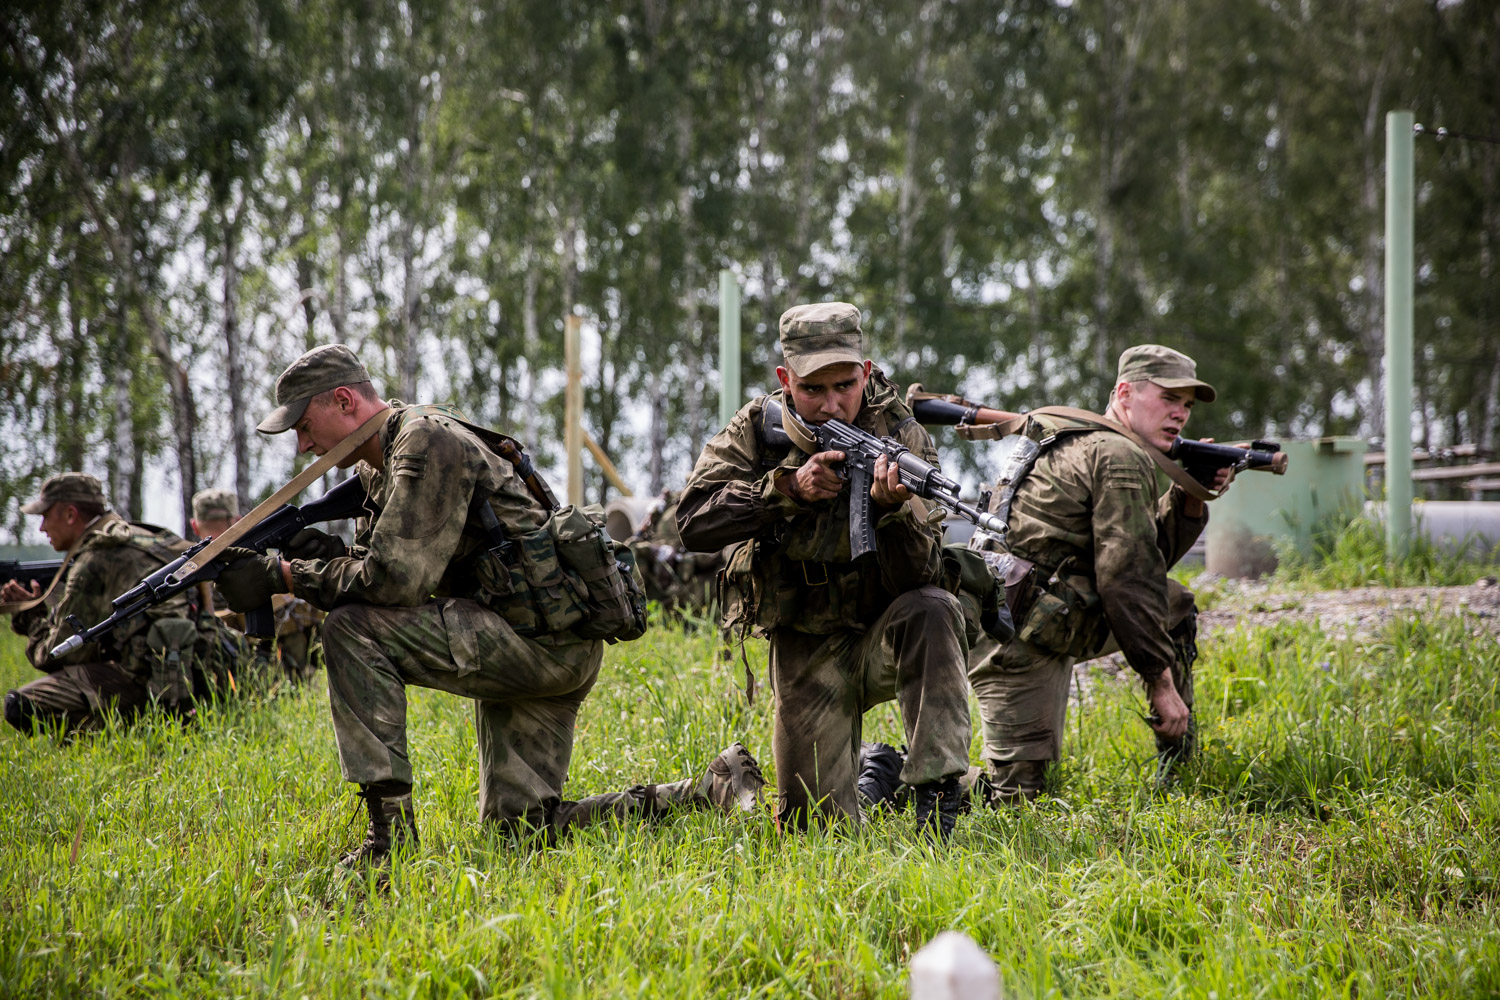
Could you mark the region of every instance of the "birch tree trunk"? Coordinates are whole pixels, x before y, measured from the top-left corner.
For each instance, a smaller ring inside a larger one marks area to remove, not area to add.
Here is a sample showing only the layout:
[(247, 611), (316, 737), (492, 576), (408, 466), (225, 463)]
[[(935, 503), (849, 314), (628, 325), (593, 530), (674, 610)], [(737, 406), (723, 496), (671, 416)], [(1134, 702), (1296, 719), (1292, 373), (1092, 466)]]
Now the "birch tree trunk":
[(251, 506), (250, 462), (246, 407), (245, 373), (238, 313), (239, 272), (237, 259), (239, 230), (243, 211), (243, 200), (231, 217), (226, 207), (221, 218), (223, 233), (223, 332), (226, 354), (226, 376), (233, 461), (234, 485), (240, 509), (247, 512)]

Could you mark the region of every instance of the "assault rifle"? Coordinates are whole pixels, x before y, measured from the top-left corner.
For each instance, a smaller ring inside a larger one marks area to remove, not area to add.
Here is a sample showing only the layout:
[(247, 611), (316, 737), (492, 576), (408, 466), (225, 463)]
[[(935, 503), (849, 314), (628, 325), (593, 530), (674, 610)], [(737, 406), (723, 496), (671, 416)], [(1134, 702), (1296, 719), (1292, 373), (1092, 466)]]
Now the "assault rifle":
[[(1237, 471), (1266, 471), (1278, 475), (1286, 474), (1288, 458), (1277, 442), (1257, 440), (1246, 446), (1221, 444), (1178, 437), (1166, 452), (1167, 457), (1176, 460), (1188, 474), (1206, 486), (1212, 484), (1220, 469), (1233, 468)], [(1001, 423), (1021, 415), (989, 408), (963, 401), (941, 398), (916, 398), (910, 404), (915, 417), (925, 425), (948, 425)]]
[[(206, 565), (177, 579), (176, 573), (212, 540), (204, 539), (112, 601), (114, 611), (104, 621), (87, 628), (74, 614), (66, 617), (76, 634), (51, 651), (52, 658), (62, 656), (107, 634), (122, 623), (171, 598), (198, 585), (214, 581), (235, 557), (232, 547)], [(263, 552), (285, 546), (298, 531), (312, 524), (353, 517), (362, 513), (366, 493), (358, 477), (352, 477), (318, 498), (300, 506), (286, 504), (275, 510), (238, 540), (237, 546)], [(268, 604), (246, 613), (246, 635), (268, 638), (276, 633), (272, 605)]]
[(816, 425), (809, 424), (774, 400), (768, 400), (762, 412), (761, 431), (763, 440), (773, 447), (793, 447), (794, 443), (783, 426), (783, 419), (793, 420), (816, 442), (818, 451), (839, 451), (844, 453), (843, 472), (850, 483), (850, 533), (851, 555), (856, 558), (876, 549), (876, 538), (870, 514), (873, 473), (877, 457), (884, 455), (899, 468), (900, 482), (914, 495), (931, 501), (989, 531), (1004, 533), (1005, 525), (999, 519), (960, 499), (960, 485), (894, 439), (876, 436), (835, 418)]
[(62, 565), (62, 559), (56, 560), (26, 561), (0, 561), (0, 582), (15, 580), (28, 587), (38, 583), (44, 591), (49, 587)]

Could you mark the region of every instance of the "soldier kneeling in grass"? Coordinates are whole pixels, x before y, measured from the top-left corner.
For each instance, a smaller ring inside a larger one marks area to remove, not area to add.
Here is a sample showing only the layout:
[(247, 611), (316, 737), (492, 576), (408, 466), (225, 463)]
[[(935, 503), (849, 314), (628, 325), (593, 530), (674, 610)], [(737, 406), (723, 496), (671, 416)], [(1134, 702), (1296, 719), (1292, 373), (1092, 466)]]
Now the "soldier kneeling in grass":
[(368, 495), (353, 546), (314, 528), (298, 533), (281, 558), (247, 553), (219, 576), (220, 588), (234, 611), (261, 607), (272, 593), (289, 592), (328, 612), (323, 637), (333, 723), (344, 778), (358, 784), (370, 817), (366, 840), (340, 862), (346, 867), (388, 866), (393, 851), (418, 844), (406, 732), (406, 685), (429, 687), (474, 699), (481, 771), (480, 817), (512, 831), (553, 839), (570, 829), (611, 817), (658, 816), (677, 808), (710, 807), (735, 811), (753, 808), (763, 781), (753, 757), (737, 742), (716, 757), (700, 779), (640, 787), (574, 802), (562, 799), (578, 711), (597, 678), (606, 638), (631, 639), (645, 631), (645, 600), (590, 511), (558, 505), (516, 441), (468, 422), (451, 408), (386, 402), (377, 395), (366, 369), (346, 346), (329, 344), (306, 353), (285, 369), (275, 385), (277, 407), (257, 428), (266, 434), (295, 430), (299, 450), (319, 454), (351, 447), (339, 466), (355, 468)]

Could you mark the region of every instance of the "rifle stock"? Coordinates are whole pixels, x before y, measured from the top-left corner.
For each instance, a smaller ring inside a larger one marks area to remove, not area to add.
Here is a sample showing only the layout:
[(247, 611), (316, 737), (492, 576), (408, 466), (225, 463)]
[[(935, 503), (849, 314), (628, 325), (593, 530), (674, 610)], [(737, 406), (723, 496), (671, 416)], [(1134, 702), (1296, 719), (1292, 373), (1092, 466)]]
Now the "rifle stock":
[[(1178, 462), (1186, 472), (1204, 485), (1211, 485), (1220, 469), (1232, 467), (1237, 471), (1263, 471), (1278, 475), (1285, 474), (1289, 459), (1276, 442), (1256, 440), (1244, 446), (1213, 443), (1179, 437), (1165, 454)], [(911, 407), (916, 418), (925, 425), (949, 426), (1002, 423), (1024, 415), (985, 407), (957, 398), (932, 397), (912, 400)]]

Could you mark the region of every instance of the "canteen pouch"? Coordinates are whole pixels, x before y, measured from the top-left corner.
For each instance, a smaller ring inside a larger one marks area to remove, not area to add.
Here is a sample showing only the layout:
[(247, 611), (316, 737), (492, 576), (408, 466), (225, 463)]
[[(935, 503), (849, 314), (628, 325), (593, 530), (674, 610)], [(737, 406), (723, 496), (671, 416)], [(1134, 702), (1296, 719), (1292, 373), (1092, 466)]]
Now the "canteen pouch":
[(199, 639), (199, 628), (192, 620), (180, 617), (165, 617), (153, 621), (145, 637), (149, 663), (147, 680), (148, 692), (152, 700), (169, 709), (191, 704), (193, 689), (191, 672)]

